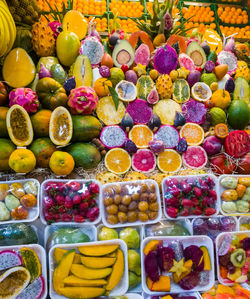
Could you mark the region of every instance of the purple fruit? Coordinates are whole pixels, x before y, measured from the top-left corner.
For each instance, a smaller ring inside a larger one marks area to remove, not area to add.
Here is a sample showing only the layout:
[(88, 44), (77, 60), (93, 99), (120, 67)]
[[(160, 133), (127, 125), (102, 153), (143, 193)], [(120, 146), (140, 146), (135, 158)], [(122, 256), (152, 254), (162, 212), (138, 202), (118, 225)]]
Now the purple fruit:
[(229, 92), (229, 93), (233, 93), (235, 88), (235, 84), (233, 79), (231, 76), (226, 82), (225, 86), (225, 90)]
[(207, 153), (209, 155), (213, 155), (217, 154), (221, 151), (222, 145), (221, 141), (218, 137), (214, 136), (209, 136), (207, 137), (206, 137), (203, 143), (203, 147)]
[(182, 105), (182, 113), (183, 113), (185, 117), (187, 122), (193, 122), (198, 124), (202, 124), (205, 122), (206, 118), (207, 109), (204, 104), (195, 100), (191, 99), (190, 99)]
[(51, 77), (50, 71), (49, 70), (45, 68), (44, 64), (41, 63), (40, 66), (39, 75), (39, 79), (41, 79), (47, 77)]
[(181, 154), (185, 152), (186, 152), (187, 148), (188, 144), (187, 146), (187, 142), (185, 138), (186, 137), (184, 137), (180, 139), (176, 147), (176, 151)]
[(74, 75), (73, 77), (68, 78), (65, 82), (63, 86), (68, 95), (69, 95), (70, 91), (76, 87), (76, 83)]
[(201, 73), (197, 70), (194, 70), (190, 71), (190, 72), (187, 78), (187, 81), (190, 87), (191, 87), (196, 83), (200, 81)]
[(152, 104), (156, 104), (159, 100), (159, 95), (156, 89), (154, 89), (156, 88), (152, 89), (149, 93), (147, 97), (147, 101), (148, 103), (154, 105)]
[(243, 249), (246, 251), (250, 250), (250, 237), (246, 238), (244, 238), (242, 242)]
[(175, 258), (175, 254), (173, 250), (174, 249), (172, 249), (168, 247), (158, 247), (157, 252), (157, 254), (158, 264), (162, 272), (163, 271), (168, 271), (172, 268), (174, 259)]
[(222, 225), (223, 231), (234, 231), (236, 227), (236, 224), (234, 218), (229, 216), (223, 216), (225, 217), (220, 217), (221, 227)]
[(158, 281), (159, 279), (159, 274), (157, 258), (157, 252), (155, 251), (150, 251), (145, 258), (144, 261), (146, 275), (154, 282)]
[(132, 118), (135, 124), (147, 124), (150, 120), (152, 116), (152, 109), (150, 105), (145, 101), (141, 99), (138, 99), (134, 101), (129, 103), (127, 107), (126, 111)]
[(190, 290), (196, 287), (199, 283), (200, 278), (199, 273), (198, 271), (193, 271), (191, 272), (180, 280), (179, 283), (180, 287), (185, 290)]
[(154, 139), (155, 140), (150, 141), (149, 143), (149, 147), (152, 152), (156, 154), (158, 154), (164, 151), (165, 147), (165, 143), (163, 141)]
[(124, 117), (122, 119), (121, 123), (121, 127), (122, 127), (124, 131), (128, 132), (134, 125), (134, 123), (132, 117), (127, 113), (125, 113)]
[(215, 67), (215, 63), (214, 62), (209, 60), (209, 61), (206, 62), (204, 68), (207, 73), (211, 73), (214, 69)]
[(110, 69), (106, 66), (102, 66), (99, 68), (99, 72), (101, 76), (105, 78), (109, 78), (110, 76)]
[(214, 230), (220, 232), (221, 228), (222, 230), (221, 225), (219, 219), (220, 218), (216, 218), (210, 217), (212, 218), (207, 219), (208, 228), (212, 230)]
[(138, 78), (136, 73), (134, 73), (136, 72), (132, 70), (128, 70), (125, 74), (125, 79), (130, 82), (134, 83), (136, 85)]
[(195, 235), (206, 235), (208, 231), (208, 228), (206, 220), (201, 218), (198, 218), (194, 220), (193, 226), (193, 230)]
[(153, 114), (148, 123), (149, 124), (147, 124), (150, 129), (154, 132), (159, 129), (161, 125), (161, 121), (159, 116), (157, 114)]
[(198, 246), (194, 245), (190, 245), (184, 249), (184, 255), (185, 261), (189, 260), (190, 258), (193, 262), (193, 266), (192, 267), (193, 269), (198, 271), (202, 271), (204, 267), (204, 262), (202, 259), (203, 255), (203, 251)]
[(220, 256), (219, 257), (219, 264), (225, 267), (227, 266), (227, 265), (230, 261), (231, 252), (228, 252), (227, 254)]
[(138, 149), (137, 148), (135, 144), (132, 140), (128, 139), (127, 141), (126, 139), (125, 146), (124, 144), (125, 149), (129, 154), (133, 154), (137, 152)]
[(186, 123), (186, 119), (184, 115), (180, 112), (177, 111), (174, 119), (174, 126), (177, 127), (182, 126)]
[(173, 70), (175, 70), (178, 64), (178, 56), (176, 52), (172, 47), (167, 44), (162, 47), (157, 48), (153, 60), (154, 68), (161, 74), (168, 74)]

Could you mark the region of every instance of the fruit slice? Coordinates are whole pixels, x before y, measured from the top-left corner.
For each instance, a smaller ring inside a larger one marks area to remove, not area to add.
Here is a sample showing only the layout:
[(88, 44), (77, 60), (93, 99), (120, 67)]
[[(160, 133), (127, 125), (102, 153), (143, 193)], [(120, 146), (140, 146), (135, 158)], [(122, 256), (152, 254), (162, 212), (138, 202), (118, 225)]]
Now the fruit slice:
[(130, 102), (136, 99), (137, 95), (137, 90), (135, 85), (131, 82), (124, 80), (122, 80), (117, 84), (115, 89), (120, 99), (125, 102)]
[(180, 155), (174, 150), (170, 149), (166, 149), (158, 155), (157, 161), (157, 165), (160, 171), (164, 173), (173, 173), (179, 171), (182, 165), (182, 159)]
[(155, 134), (155, 139), (160, 140), (164, 142), (166, 148), (175, 148), (177, 145), (179, 141), (180, 137), (178, 131), (172, 126), (168, 125), (164, 125), (160, 127), (160, 128)]
[(224, 51), (224, 50), (219, 53), (218, 52), (217, 59), (217, 64), (219, 65), (224, 64), (228, 65), (228, 72), (227, 72), (230, 76), (235, 73), (236, 69), (237, 71), (238, 64), (236, 56), (233, 53), (229, 51)]
[(160, 117), (162, 124), (166, 124), (173, 125), (176, 113), (177, 112), (181, 112), (181, 106), (177, 103), (174, 101), (170, 99), (166, 100), (161, 100), (153, 106), (153, 113), (157, 114)]
[(119, 245), (96, 245), (92, 246), (86, 246), (78, 247), (78, 249), (83, 255), (90, 256), (103, 256), (111, 253), (118, 249)]
[(69, 112), (65, 107), (59, 106), (53, 112), (51, 116), (50, 122), (50, 126), (49, 135), (52, 142), (56, 145), (64, 146), (68, 144), (70, 141), (72, 137), (73, 131), (73, 124), (71, 116)]
[(152, 151), (151, 151), (147, 149), (140, 149), (133, 155), (132, 160), (132, 168), (136, 171), (140, 171), (146, 173), (152, 172), (155, 169), (156, 165), (156, 160), (155, 156)]
[(218, 250), (218, 254), (219, 256), (223, 256), (227, 254), (229, 251), (231, 247), (232, 239), (232, 238), (230, 234), (226, 234), (221, 238), (220, 238), (217, 250)]
[(119, 148), (115, 148), (108, 151), (108, 152), (105, 156), (105, 161), (104, 159), (105, 166), (108, 170), (116, 174), (123, 174), (127, 172), (130, 169), (131, 165), (131, 158), (129, 154), (123, 149)]
[(38, 278), (33, 282), (19, 294), (16, 298), (17, 299), (40, 299), (42, 296), (44, 292), (45, 286), (45, 282), (43, 276), (41, 276)]
[(94, 298), (104, 295), (105, 291), (105, 289), (104, 288), (94, 287), (64, 287), (60, 289), (62, 295), (68, 298), (79, 298), (83, 299)]
[(92, 86), (93, 78), (93, 73), (91, 64), (89, 58), (85, 55), (79, 55), (76, 59), (72, 66), (71, 66), (70, 70), (75, 78), (76, 88), (83, 86), (91, 87)]
[(22, 265), (22, 259), (15, 251), (9, 250), (4, 250), (0, 252), (0, 271), (10, 268)]
[(124, 263), (125, 263), (124, 259), (124, 255), (121, 249), (118, 249), (117, 252), (117, 256), (116, 261), (112, 269), (112, 272), (108, 279), (108, 283), (106, 286), (106, 290), (109, 291), (110, 291), (116, 287), (116, 286), (120, 281), (123, 275), (124, 271)]
[(20, 253), (23, 260), (25, 266), (29, 271), (31, 277), (30, 278), (31, 283), (41, 275), (41, 265), (38, 257), (35, 251), (30, 248), (26, 248), (24, 247), (20, 249)]
[(152, 89), (153, 91), (154, 86), (154, 82), (151, 78), (151, 77), (147, 75), (142, 75), (137, 81), (136, 87), (137, 87), (138, 94), (138, 98), (146, 100), (148, 95), (149, 94)]
[(247, 81), (247, 80), (242, 77), (238, 77), (235, 81), (235, 88), (233, 94), (233, 99), (236, 100), (242, 100), (249, 101), (250, 95), (250, 87)]
[(147, 124), (151, 118), (152, 116), (152, 109), (150, 105), (145, 101), (141, 99), (138, 99), (128, 104), (126, 111), (132, 118), (135, 124)]
[(136, 125), (130, 130), (129, 135), (129, 139), (133, 141), (139, 149), (140, 148), (148, 148), (149, 144), (149, 142), (153, 140), (154, 136), (153, 132), (145, 125)]
[(174, 45), (177, 44), (179, 49), (180, 53), (186, 53), (187, 47), (185, 39), (182, 36), (174, 34), (170, 36), (167, 40), (167, 44), (173, 47), (174, 49)]
[(193, 122), (199, 124), (201, 124), (205, 122), (206, 117), (207, 109), (204, 104), (192, 99), (191, 99), (182, 105), (182, 111), (185, 117), (187, 122)]
[(80, 12), (76, 10), (69, 10), (65, 15), (63, 19), (62, 25), (64, 31), (69, 31), (75, 33), (79, 38), (79, 40), (81, 40), (86, 36), (88, 28), (88, 22)]
[(195, 100), (203, 102), (205, 102), (210, 99), (212, 95), (212, 91), (211, 90), (207, 84), (202, 82), (198, 82), (193, 85), (191, 90), (192, 96)]
[[(54, 253), (54, 259), (56, 263), (56, 264), (60, 264), (59, 263), (64, 255), (64, 254), (68, 252), (67, 250), (59, 248), (55, 248)], [(73, 262), (74, 264), (79, 263), (81, 263), (81, 255), (79, 254), (75, 254), (74, 257)]]
[(173, 98), (176, 102), (180, 103), (184, 103), (189, 100), (190, 96), (190, 89), (188, 84), (186, 80), (182, 79), (177, 79), (174, 83), (174, 87)]
[(116, 67), (121, 68), (121, 66), (125, 64), (129, 67), (133, 64), (134, 60), (134, 56), (135, 54), (134, 50), (131, 45), (128, 41), (124, 39), (125, 40), (119, 40), (119, 42), (117, 42), (114, 49), (112, 53), (112, 58)]
[(91, 257), (81, 256), (81, 263), (87, 267), (89, 268), (98, 269), (112, 266), (115, 263), (116, 259), (117, 258), (107, 257)]
[(195, 70), (195, 65), (193, 61), (187, 54), (183, 53), (182, 52), (179, 56), (179, 61), (180, 67), (185, 67), (185, 69), (191, 71)]
[(207, 29), (204, 34), (203, 37), (203, 41), (206, 41), (210, 47), (210, 51), (216, 51), (216, 53), (219, 53), (223, 48), (222, 40), (218, 33), (215, 31), (211, 29)]
[(204, 168), (207, 163), (208, 160), (206, 152), (201, 146), (190, 146), (186, 149), (188, 150), (182, 155), (183, 163), (186, 167), (198, 169)]
[(7, 128), (10, 138), (15, 145), (20, 146), (26, 146), (30, 145), (33, 139), (33, 130), (31, 121), (29, 116), (25, 109), (21, 106), (17, 105), (13, 105), (8, 111), (6, 119)]
[(119, 124), (121, 121), (125, 113), (125, 108), (123, 103), (119, 101), (118, 109), (116, 110), (113, 100), (111, 96), (107, 96), (109, 97), (104, 97), (99, 100), (96, 111), (98, 118), (106, 125), (112, 125)]
[(195, 67), (199, 67), (204, 68), (204, 66), (207, 60), (206, 55), (203, 49), (197, 42), (193, 41), (188, 45), (187, 50), (186, 52), (188, 56), (192, 59), (195, 65)]
[(181, 138), (185, 137), (187, 144), (193, 146), (198, 145), (202, 143), (204, 139), (204, 131), (202, 127), (195, 123), (189, 123), (191, 122), (187, 123), (181, 128), (180, 132), (180, 136)]
[(224, 145), (226, 153), (231, 156), (235, 158), (238, 158), (243, 156), (249, 151), (250, 145), (250, 138), (247, 132), (242, 130), (234, 130), (236, 131), (231, 131), (226, 138), (225, 141)]
[(92, 269), (80, 264), (72, 264), (71, 269), (71, 273), (76, 276), (83, 279), (99, 279), (104, 278), (111, 274), (112, 270), (110, 267), (98, 269)]
[(88, 280), (79, 278), (77, 276), (71, 275), (64, 279), (64, 284), (68, 286), (81, 287), (89, 287), (94, 286), (92, 287), (98, 286), (102, 286), (108, 283), (107, 282), (107, 281), (103, 279), (94, 280), (86, 279)]
[(122, 147), (125, 143), (127, 138), (126, 134), (122, 129), (121, 127), (117, 126), (113, 125), (115, 126), (107, 126), (102, 129), (100, 136), (100, 140), (103, 144), (106, 147), (110, 149), (113, 148), (118, 147)]

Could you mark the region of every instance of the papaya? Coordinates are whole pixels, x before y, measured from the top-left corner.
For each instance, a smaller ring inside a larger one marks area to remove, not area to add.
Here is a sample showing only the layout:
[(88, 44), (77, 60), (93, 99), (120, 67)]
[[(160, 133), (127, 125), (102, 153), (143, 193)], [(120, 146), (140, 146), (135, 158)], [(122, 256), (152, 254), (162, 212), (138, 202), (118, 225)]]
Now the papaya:
[(80, 278), (85, 279), (99, 279), (104, 278), (111, 274), (112, 270), (113, 269), (109, 267), (100, 269), (91, 269), (83, 265), (77, 264), (72, 264), (71, 268), (70, 270), (72, 274)]
[(92, 246), (86, 246), (78, 247), (79, 252), (87, 256), (103, 256), (115, 251), (116, 250), (118, 249), (119, 245), (96, 245)]
[(121, 249), (118, 249), (117, 252), (117, 258), (115, 263), (113, 267), (113, 270), (111, 274), (108, 279), (108, 284), (106, 285), (106, 289), (108, 292), (115, 288), (116, 286), (120, 281), (123, 275), (124, 271), (124, 255)]
[(55, 291), (60, 295), (62, 294), (60, 289), (64, 287), (64, 280), (69, 274), (74, 258), (75, 254), (75, 250), (73, 249), (71, 250), (66, 252), (63, 256), (60, 262), (56, 268), (53, 274), (53, 286)]
[(102, 124), (100, 122), (96, 117), (89, 115), (72, 115), (73, 127), (73, 132), (72, 141), (75, 142), (91, 141), (93, 138), (98, 137), (102, 128)]
[(56, 147), (51, 141), (49, 138), (39, 138), (35, 140), (34, 140), (29, 149), (32, 151), (36, 158), (37, 163), (36, 166), (38, 167), (45, 168), (49, 168), (49, 162), (50, 158), (55, 151), (56, 151)]
[(31, 116), (31, 120), (34, 132), (34, 135), (37, 137), (49, 137), (49, 126), (50, 120), (52, 113), (51, 111), (46, 109), (42, 109)]
[[(64, 254), (68, 252), (67, 250), (59, 248), (55, 248), (54, 253), (54, 257), (56, 264), (59, 264), (60, 261), (64, 255)], [(81, 255), (79, 254), (75, 254), (74, 256), (73, 263), (76, 264), (80, 264), (81, 262)]]
[(64, 279), (64, 284), (68, 286), (81, 287), (89, 287), (102, 286), (107, 284), (107, 280), (103, 279), (94, 279), (96, 280), (84, 279), (78, 278), (77, 276), (71, 275)]
[(146, 32), (142, 31), (136, 31), (131, 34), (128, 40), (131, 45), (135, 51), (139, 41), (140, 42), (145, 43), (149, 48), (151, 54), (154, 50), (154, 46), (149, 35)]
[(177, 43), (178, 45), (178, 46), (180, 53), (186, 53), (187, 47), (186, 41), (185, 40), (182, 36), (174, 34), (172, 35), (168, 38), (167, 43), (168, 45), (172, 46)]
[(156, 240), (152, 240), (144, 247), (143, 251), (146, 256), (151, 250), (156, 250), (158, 245), (160, 241)]
[(170, 278), (169, 276), (160, 276), (159, 280), (157, 282), (153, 282), (148, 276), (147, 279), (147, 284), (148, 288), (152, 291), (167, 292), (169, 292), (171, 287)]
[(9, 108), (7, 107), (0, 107), (0, 137), (9, 137), (6, 123), (6, 119)]
[(8, 139), (2, 138), (0, 138), (0, 171), (5, 171), (9, 170), (9, 158), (11, 154), (16, 148), (14, 144)]
[(206, 270), (210, 271), (211, 269), (211, 263), (210, 256), (208, 250), (205, 246), (201, 246), (200, 249), (202, 250), (203, 254), (204, 266), (204, 270)]
[(81, 299), (97, 297), (101, 296), (105, 293), (105, 289), (104, 288), (92, 287), (66, 287), (60, 289), (60, 294), (68, 298)]
[(95, 269), (103, 268), (111, 266), (115, 263), (116, 259), (117, 258), (107, 257), (89, 257), (81, 256), (81, 263), (87, 267)]

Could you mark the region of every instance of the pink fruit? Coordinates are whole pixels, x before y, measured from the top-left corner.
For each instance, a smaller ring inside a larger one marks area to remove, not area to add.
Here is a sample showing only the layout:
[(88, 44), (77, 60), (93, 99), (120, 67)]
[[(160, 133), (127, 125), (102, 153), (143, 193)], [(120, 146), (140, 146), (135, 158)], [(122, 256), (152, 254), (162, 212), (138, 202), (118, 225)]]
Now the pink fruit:
[(134, 101), (129, 103), (127, 107), (126, 111), (132, 118), (135, 124), (147, 124), (151, 118), (152, 114), (152, 109), (149, 104), (145, 101), (141, 99), (138, 99)]
[(98, 194), (100, 190), (99, 185), (97, 183), (93, 182), (88, 186), (90, 187), (88, 187), (90, 192), (94, 194)]
[(10, 92), (9, 97), (9, 101), (10, 99), (9, 105), (10, 107), (16, 104), (21, 106), (29, 113), (35, 113), (37, 110), (39, 106), (38, 96), (37, 95), (32, 89), (28, 88), (18, 88)]
[(75, 205), (80, 203), (82, 199), (80, 195), (75, 195), (73, 198), (73, 204)]
[(207, 153), (209, 155), (213, 155), (217, 154), (221, 151), (222, 145), (221, 141), (218, 137), (214, 136), (209, 136), (207, 137), (206, 137), (203, 143), (203, 147)]
[(42, 296), (44, 292), (45, 286), (44, 278), (41, 276), (34, 281), (17, 296), (16, 299), (40, 299)]
[(195, 83), (199, 82), (201, 75), (201, 73), (197, 70), (193, 69), (195, 70), (190, 71), (190, 72), (187, 78), (187, 81), (190, 87), (192, 87)]
[(179, 56), (179, 61), (180, 67), (186, 67), (184, 68), (190, 71), (196, 70), (195, 69), (195, 65), (193, 61), (187, 54), (181, 53)]
[(148, 173), (154, 170), (156, 166), (156, 160), (155, 156), (152, 151), (151, 151), (147, 149), (140, 149), (133, 155), (132, 160), (132, 168), (136, 171), (147, 173)]
[(152, 89), (149, 93), (147, 97), (147, 102), (150, 104), (156, 104), (159, 100), (159, 95), (156, 89), (154, 89), (156, 88)]
[(132, 70), (128, 70), (125, 74), (125, 79), (130, 82), (134, 83), (136, 85), (138, 78), (136, 73), (134, 73), (136, 72)]
[(163, 141), (154, 139), (153, 140), (149, 142), (149, 147), (151, 151), (155, 154), (158, 154), (164, 151), (165, 147), (165, 143)]
[(176, 218), (178, 214), (178, 209), (173, 207), (168, 207), (166, 211), (168, 216), (172, 218)]
[(113, 148), (118, 147), (122, 147), (125, 143), (127, 139), (127, 135), (126, 134), (120, 126), (115, 125), (112, 125), (104, 127), (100, 134), (100, 140), (104, 146), (110, 149)]
[(205, 122), (206, 118), (207, 109), (204, 104), (195, 100), (191, 99), (190, 99), (182, 105), (182, 111), (185, 117), (187, 122), (193, 122), (198, 124), (202, 124)]
[(178, 56), (176, 52), (172, 47), (167, 44), (163, 46), (158, 48), (157, 49), (154, 56), (153, 61), (154, 68), (161, 74), (168, 74), (173, 70), (175, 70), (178, 64)]
[(228, 65), (228, 73), (230, 76), (236, 72), (238, 66), (238, 62), (236, 57), (232, 52), (226, 51), (221, 51), (217, 56), (217, 65), (224, 64)]
[(208, 160), (206, 152), (201, 146), (190, 146), (186, 149), (188, 150), (182, 155), (183, 162), (186, 167), (200, 169), (204, 167), (207, 163)]
[(9, 268), (10, 268), (22, 265), (22, 259), (20, 255), (14, 251), (10, 250), (4, 250), (0, 252), (0, 271), (5, 270)]
[(141, 44), (137, 49), (135, 52), (135, 57), (134, 61), (137, 65), (139, 63), (143, 65), (148, 65), (150, 60), (150, 52), (149, 47), (145, 44)]
[(45, 196), (44, 198), (43, 196), (43, 206), (47, 208), (48, 209), (49, 209), (55, 205), (53, 204), (55, 204), (53, 199), (49, 196)]
[(179, 133), (176, 128), (170, 125), (162, 125), (159, 129), (155, 134), (155, 138), (156, 140), (160, 140), (164, 142), (166, 148), (174, 148), (176, 147), (178, 143), (180, 138)]

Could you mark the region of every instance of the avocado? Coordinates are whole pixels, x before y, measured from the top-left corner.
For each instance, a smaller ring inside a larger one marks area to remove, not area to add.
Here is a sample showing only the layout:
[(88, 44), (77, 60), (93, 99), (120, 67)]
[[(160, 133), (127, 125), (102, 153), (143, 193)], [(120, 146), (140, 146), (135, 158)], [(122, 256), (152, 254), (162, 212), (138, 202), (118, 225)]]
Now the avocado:
[(236, 100), (242, 100), (249, 101), (250, 97), (250, 88), (248, 82), (242, 77), (238, 77), (235, 81), (235, 88), (233, 94), (233, 99)]
[(85, 55), (79, 55), (71, 67), (72, 76), (76, 77), (75, 78), (76, 83), (76, 87), (84, 86), (91, 87), (92, 85), (93, 80), (93, 76), (92, 67), (89, 58)]
[(125, 64), (126, 65), (129, 67), (133, 64), (134, 60), (134, 54), (135, 56), (134, 50), (129, 42), (125, 40), (120, 40), (116, 45), (113, 51), (112, 56), (113, 61), (115, 66), (120, 68), (121, 66)]
[(51, 67), (50, 71), (51, 77), (57, 81), (61, 84), (63, 85), (66, 79), (66, 74), (63, 68), (60, 64), (53, 64)]
[(213, 61), (215, 63), (216, 63), (217, 57), (217, 55), (215, 51), (210, 51), (209, 55), (208, 56), (208, 60)]
[(188, 56), (192, 59), (196, 67), (199, 67), (204, 68), (204, 66), (207, 60), (206, 57), (206, 55), (202, 47), (196, 42), (191, 42), (188, 47), (186, 52)]

